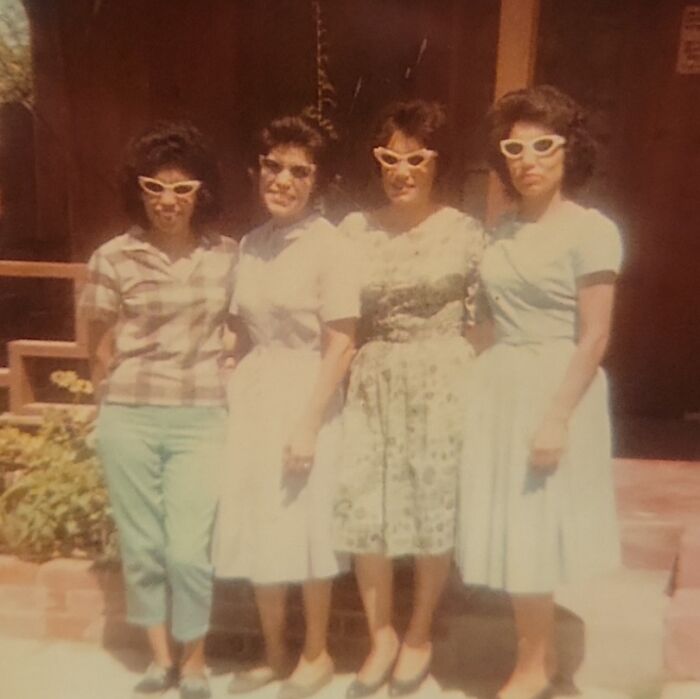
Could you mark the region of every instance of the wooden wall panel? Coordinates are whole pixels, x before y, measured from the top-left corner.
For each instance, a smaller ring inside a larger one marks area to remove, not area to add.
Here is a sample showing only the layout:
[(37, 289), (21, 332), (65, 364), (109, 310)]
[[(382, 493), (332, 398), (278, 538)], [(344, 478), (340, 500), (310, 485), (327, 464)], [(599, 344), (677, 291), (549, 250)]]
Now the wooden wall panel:
[[(36, 131), (39, 257), (83, 261), (96, 245), (118, 231), (124, 223), (117, 194), (116, 171), (127, 140), (155, 118), (189, 116), (210, 133), (222, 157), (227, 204), (226, 230), (239, 235), (255, 221), (254, 195), (247, 180), (245, 156), (257, 127), (275, 114), (298, 110), (315, 98), (314, 34), (310, 3), (293, 0), (149, 0), (147, 6), (140, 0), (95, 3), (91, 0), (25, 0), (32, 21), (37, 97)], [(699, 78), (674, 73), (682, 0), (570, 0), (541, 0), (536, 81), (555, 83), (593, 107), (593, 125), (603, 144), (601, 173), (585, 196), (622, 223), (627, 243), (627, 266), (621, 280), (614, 341), (609, 362), (618, 410), (676, 415), (700, 409), (699, 327), (695, 302), (700, 235), (697, 115), (700, 111)], [(347, 138), (343, 153), (346, 196), (338, 204), (337, 212), (368, 202), (373, 189), (365, 186), (372, 167), (365, 142), (378, 108), (392, 99), (419, 95), (446, 102), (455, 125), (453, 153), (458, 164), (452, 194), (474, 212), (483, 212), (486, 175), (481, 154), (481, 120), (494, 94), (525, 80), (531, 66), (511, 62), (521, 73), (496, 72), (496, 52), (501, 2), (497, 0), (380, 0), (358, 0), (352, 3), (323, 2), (331, 55), (330, 74), (338, 90), (338, 121)], [(535, 1), (502, 0), (514, 12), (526, 11), (526, 31), (520, 22), (508, 23), (515, 30), (503, 50), (531, 46)]]
[[(529, 86), (533, 82), (537, 52), (537, 42), (540, 7), (540, 0), (501, 0), (500, 7), (495, 83), (493, 98), (496, 100), (509, 92)], [(493, 172), (489, 179), (487, 210), (487, 219), (490, 224), (494, 224), (510, 205), (498, 178)]]
[(680, 0), (627, 0), (623, 3), (586, 0), (573, 4), (543, 0), (537, 80), (559, 85), (592, 109), (593, 127), (601, 141), (602, 168), (585, 199), (611, 214), (622, 226), (626, 247), (626, 263), (619, 287), (614, 336), (608, 362), (613, 385), (616, 410), (623, 413), (675, 417), (700, 410), (700, 316), (695, 299), (700, 287), (700, 139), (697, 116), (700, 111), (700, 77), (678, 75), (675, 70), (681, 13), (685, 3)]

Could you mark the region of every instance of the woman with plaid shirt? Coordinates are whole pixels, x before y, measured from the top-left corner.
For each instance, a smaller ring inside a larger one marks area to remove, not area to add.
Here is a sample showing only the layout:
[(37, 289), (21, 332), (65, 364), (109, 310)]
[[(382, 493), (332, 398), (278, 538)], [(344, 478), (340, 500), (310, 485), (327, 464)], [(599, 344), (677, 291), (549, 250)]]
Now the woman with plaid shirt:
[[(208, 699), (210, 692), (205, 674), (204, 637), (208, 627), (212, 594), (211, 535), (217, 499), (219, 466), (225, 431), (225, 395), (220, 368), (233, 265), (236, 257), (236, 243), (204, 228), (219, 211), (218, 167), (200, 132), (188, 123), (162, 123), (133, 142), (122, 180), (125, 205), (134, 225), (96, 250), (88, 264), (88, 280), (81, 298), (81, 310), (88, 323), (88, 341), (93, 377), (100, 399), (96, 431), (98, 452), (104, 465), (114, 516), (119, 532), (127, 592), (128, 620), (145, 628), (154, 660), (134, 690), (140, 696), (159, 694), (179, 682), (181, 699)], [(173, 654), (173, 640), (183, 644), (179, 659)]]

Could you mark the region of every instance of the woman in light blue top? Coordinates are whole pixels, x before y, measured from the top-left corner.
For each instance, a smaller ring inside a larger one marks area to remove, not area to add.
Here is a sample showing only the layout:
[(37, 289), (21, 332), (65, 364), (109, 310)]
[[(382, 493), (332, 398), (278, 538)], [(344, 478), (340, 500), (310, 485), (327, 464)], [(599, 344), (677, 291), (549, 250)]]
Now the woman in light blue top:
[(512, 595), (518, 639), (516, 665), (499, 696), (503, 699), (541, 698), (551, 696), (550, 666), (555, 586), (617, 565), (619, 555), (610, 456), (610, 435), (606, 379), (600, 366), (609, 338), (615, 279), (621, 263), (621, 246), (616, 226), (600, 212), (577, 205), (570, 196), (591, 174), (595, 153), (579, 107), (559, 90), (544, 86), (505, 95), (491, 113), (491, 160), (516, 205), (516, 215), (499, 228), (481, 263), (481, 277), (493, 318), (495, 343), (479, 356), (471, 376), (461, 476), (457, 557), (465, 582), (504, 589)]

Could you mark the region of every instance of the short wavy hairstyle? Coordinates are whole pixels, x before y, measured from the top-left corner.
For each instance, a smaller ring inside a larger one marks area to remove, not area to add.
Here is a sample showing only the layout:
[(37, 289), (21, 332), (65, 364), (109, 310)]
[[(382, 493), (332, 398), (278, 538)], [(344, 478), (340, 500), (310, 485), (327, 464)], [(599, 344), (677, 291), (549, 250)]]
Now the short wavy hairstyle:
[(519, 121), (538, 124), (566, 138), (562, 191), (570, 195), (584, 185), (590, 178), (594, 170), (596, 157), (595, 141), (587, 126), (587, 114), (572, 98), (553, 86), (543, 85), (514, 91), (506, 94), (497, 101), (487, 116), (488, 140), (488, 161), (500, 179), (508, 195), (516, 200), (519, 195), (512, 183), (505, 159), (500, 150), (500, 140), (508, 138), (514, 124)]
[(274, 119), (263, 128), (257, 136), (253, 166), (255, 172), (259, 171), (258, 155), (266, 155), (277, 146), (296, 146), (305, 150), (316, 167), (316, 179), (314, 194), (322, 194), (335, 175), (336, 157), (336, 150), (338, 139), (337, 133), (330, 121), (318, 117), (310, 108), (298, 114), (282, 116)]
[(448, 171), (450, 163), (450, 136), (445, 108), (440, 103), (421, 99), (396, 102), (387, 106), (380, 114), (375, 131), (373, 141), (373, 147), (386, 146), (395, 132), (398, 131), (420, 142), (424, 147), (438, 152), (436, 180), (441, 180)]
[(147, 229), (149, 225), (138, 180), (139, 175), (153, 176), (162, 168), (175, 167), (182, 170), (195, 179), (203, 181), (198, 191), (192, 220), (193, 228), (198, 232), (201, 227), (215, 220), (221, 212), (221, 190), (219, 166), (208, 141), (194, 125), (186, 121), (163, 121), (156, 124), (130, 143), (121, 175), (122, 198), (126, 212), (132, 221)]

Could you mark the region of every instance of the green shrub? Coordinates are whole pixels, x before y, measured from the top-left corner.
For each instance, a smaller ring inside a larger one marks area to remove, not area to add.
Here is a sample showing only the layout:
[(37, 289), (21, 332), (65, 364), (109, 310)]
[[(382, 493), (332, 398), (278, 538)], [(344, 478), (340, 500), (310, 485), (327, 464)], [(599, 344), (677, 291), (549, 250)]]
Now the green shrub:
[[(85, 408), (47, 409), (38, 431), (31, 433), (9, 426), (0, 427), (0, 467), (3, 472), (5, 489), (0, 498), (0, 538), (4, 548), (21, 557), (43, 560), (58, 556), (87, 557), (103, 561), (117, 560), (116, 532), (109, 511), (109, 503), (99, 461), (90, 443), (92, 421)], [(71, 392), (76, 403), (92, 392), (91, 384), (80, 379), (72, 372), (53, 372), (51, 381)]]

